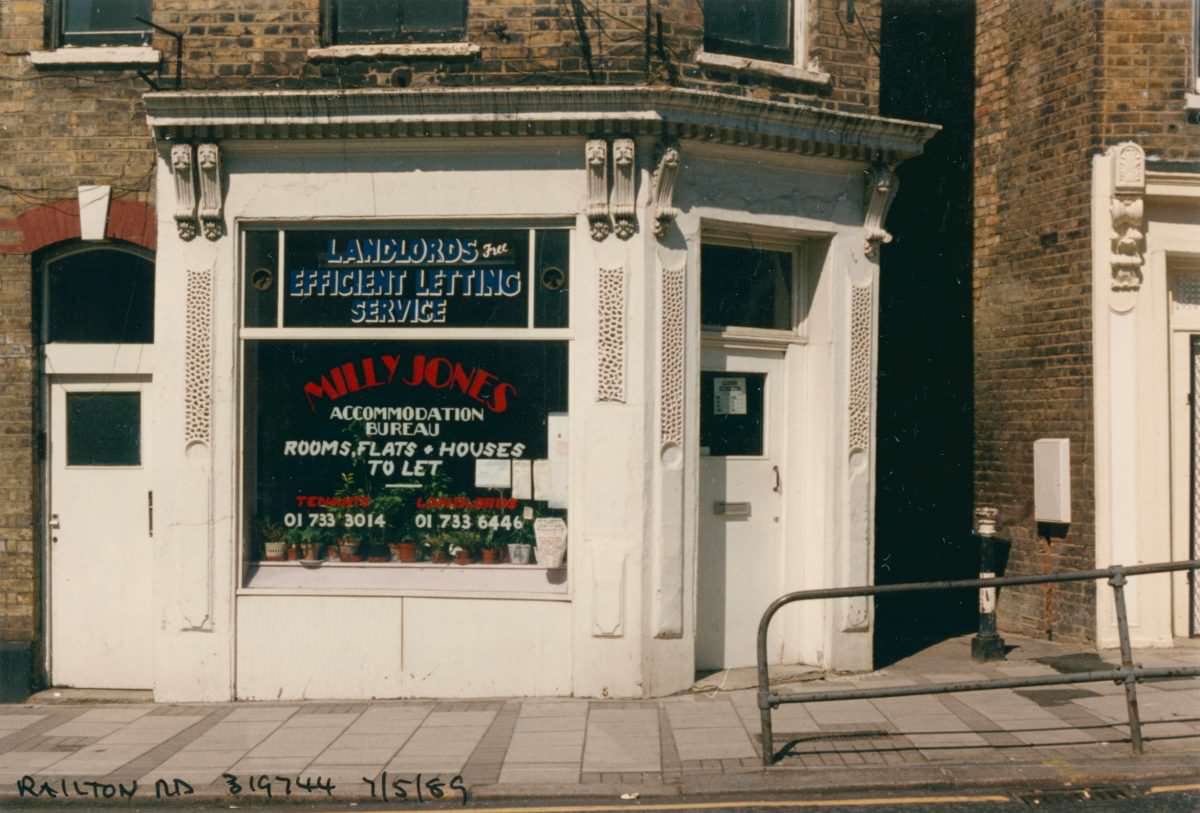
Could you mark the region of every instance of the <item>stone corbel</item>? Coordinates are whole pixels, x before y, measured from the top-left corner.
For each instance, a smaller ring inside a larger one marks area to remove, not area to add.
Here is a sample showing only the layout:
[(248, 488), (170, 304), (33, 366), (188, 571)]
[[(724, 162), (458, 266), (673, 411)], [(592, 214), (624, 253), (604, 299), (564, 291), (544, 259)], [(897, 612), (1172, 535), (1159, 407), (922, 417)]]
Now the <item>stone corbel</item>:
[(176, 144), (171, 147), (170, 158), (172, 172), (175, 184), (176, 200), (175, 220), (180, 238), (186, 241), (194, 239), (197, 234), (196, 214), (197, 202), (193, 166), (193, 147), (189, 144)]
[(585, 153), (588, 178), (588, 195), (587, 214), (593, 239), (599, 241), (604, 240), (612, 230), (609, 218), (608, 200), (607, 157), (607, 142), (602, 139), (593, 139), (586, 142)]
[(864, 252), (867, 257), (872, 258), (876, 256), (879, 245), (892, 242), (892, 236), (884, 227), (888, 212), (897, 192), (899, 184), (894, 165), (875, 163), (867, 172), (867, 204), (864, 222), (865, 241)]
[(199, 168), (200, 192), (199, 217), (204, 235), (208, 240), (216, 240), (223, 234), (224, 226), (222, 218), (222, 196), (219, 147), (215, 144), (210, 143), (197, 146), (197, 161)]
[(635, 141), (629, 138), (614, 139), (613, 148), (614, 180), (610, 210), (614, 223), (614, 229), (618, 239), (627, 240), (637, 232), (635, 189)]
[(1115, 148), (1112, 198), (1110, 202), (1110, 213), (1113, 232), (1110, 264), (1112, 269), (1112, 291), (1138, 291), (1142, 281), (1144, 230), (1145, 156), (1141, 146), (1127, 141)]
[(652, 202), (654, 209), (654, 232), (657, 238), (665, 237), (669, 224), (678, 216), (678, 209), (673, 206), (672, 197), (680, 166), (680, 154), (677, 144), (664, 144), (652, 179)]

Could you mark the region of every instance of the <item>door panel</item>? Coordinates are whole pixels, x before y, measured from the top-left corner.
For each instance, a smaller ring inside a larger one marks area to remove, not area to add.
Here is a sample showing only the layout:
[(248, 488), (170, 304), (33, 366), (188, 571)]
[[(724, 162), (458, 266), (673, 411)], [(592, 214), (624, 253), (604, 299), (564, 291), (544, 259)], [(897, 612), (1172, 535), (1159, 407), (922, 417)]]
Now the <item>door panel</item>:
[[(700, 524), (696, 654), (698, 670), (733, 668), (755, 664), (756, 626), (767, 605), (779, 594), (783, 561), (782, 530), (782, 500), (784, 433), (782, 400), (786, 392), (782, 354), (724, 350), (705, 350), (702, 359), (701, 386)], [(773, 634), (771, 651), (778, 652), (778, 637)]]
[(151, 686), (152, 612), (150, 514), (146, 383), (113, 377), (97, 382), (49, 380), (49, 469), (48, 534), (50, 553), (50, 608), (51, 678), (54, 685), (102, 688), (143, 688)]

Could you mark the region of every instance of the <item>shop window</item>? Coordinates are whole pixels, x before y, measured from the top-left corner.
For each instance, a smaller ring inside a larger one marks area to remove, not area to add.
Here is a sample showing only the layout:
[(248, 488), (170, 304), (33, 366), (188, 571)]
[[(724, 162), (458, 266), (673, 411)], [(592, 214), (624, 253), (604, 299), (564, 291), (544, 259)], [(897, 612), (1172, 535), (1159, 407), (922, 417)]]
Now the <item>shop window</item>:
[(412, 585), (413, 574), (466, 573), (456, 565), (490, 566), (493, 582), (540, 569), (565, 573), (554, 549), (566, 538), (569, 335), (569, 231), (562, 229), (253, 229), (243, 232), (243, 491), (248, 586), (354, 586), (354, 572), (377, 587)]
[(737, 327), (789, 331), (794, 328), (794, 292), (795, 288), (793, 252), (736, 246), (704, 244), (701, 253), (701, 309), (702, 323), (709, 328)]
[(150, 27), (136, 18), (150, 19), (151, 9), (151, 0), (52, 0), (51, 12), (54, 16), (53, 45), (92, 46), (141, 45), (150, 42)]
[(139, 255), (116, 249), (96, 249), (71, 254), (50, 261), (46, 267), (46, 290), (45, 341), (50, 342), (81, 343), (151, 343), (154, 337), (154, 267), (151, 261)]
[(794, 53), (793, 7), (791, 0), (704, 0), (704, 48), (706, 52), (733, 55), (792, 64)]
[(107, 393), (103, 392), (68, 392), (66, 396), (66, 461), (68, 466), (136, 466), (141, 464), (141, 413), (140, 392)]
[(465, 36), (466, 0), (323, 0), (327, 41), (331, 44), (363, 44), (441, 42), (462, 40)]

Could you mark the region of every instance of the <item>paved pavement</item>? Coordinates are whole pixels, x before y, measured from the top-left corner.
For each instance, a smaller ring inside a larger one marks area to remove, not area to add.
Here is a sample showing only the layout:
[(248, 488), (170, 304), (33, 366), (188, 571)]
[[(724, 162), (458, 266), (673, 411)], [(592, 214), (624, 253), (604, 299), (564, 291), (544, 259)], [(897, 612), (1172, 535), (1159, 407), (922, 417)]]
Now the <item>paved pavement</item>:
[[(1200, 678), (1143, 683), (1138, 692), (1147, 741), (1146, 756), (1131, 759), (1123, 688), (1103, 683), (890, 699), (841, 701), (784, 706), (775, 712), (776, 747), (786, 753), (779, 764), (764, 772), (759, 755), (759, 719), (753, 689), (709, 689), (657, 701), (557, 699), (200, 704), (80, 703), (45, 693), (38, 703), (0, 706), (0, 797), (82, 798), (180, 796), (423, 800), (535, 795), (615, 797), (624, 792), (654, 795), (755, 790), (987, 786), (1154, 781), (1200, 775)], [(1096, 669), (1118, 661), (1113, 653), (1088, 653), (1045, 642), (1010, 638), (1017, 647), (1004, 662), (980, 665), (969, 659), (969, 639), (960, 637), (872, 674), (831, 676), (791, 671), (777, 692), (907, 685)], [(1200, 666), (1200, 647), (1186, 641), (1174, 649), (1139, 651), (1136, 659), (1145, 666)], [(748, 685), (744, 674), (733, 673), (704, 681), (706, 687)]]

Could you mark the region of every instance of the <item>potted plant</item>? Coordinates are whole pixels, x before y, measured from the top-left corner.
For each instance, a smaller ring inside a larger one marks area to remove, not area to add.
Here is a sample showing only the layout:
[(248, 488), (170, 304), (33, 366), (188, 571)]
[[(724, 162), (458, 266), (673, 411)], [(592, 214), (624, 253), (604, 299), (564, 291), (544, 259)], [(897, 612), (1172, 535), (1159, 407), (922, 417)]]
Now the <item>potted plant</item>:
[(448, 549), (451, 543), (449, 536), (445, 534), (433, 534), (425, 538), (429, 556), (429, 561), (436, 563), (447, 563), (449, 559)]
[(418, 545), (416, 541), (410, 537), (406, 536), (398, 542), (389, 543), (389, 547), (392, 557), (392, 561), (396, 561), (404, 563), (412, 563), (418, 561)]
[(468, 531), (456, 531), (451, 534), (450, 543), (448, 547), (448, 552), (455, 564), (464, 565), (474, 563), (474, 550), (479, 542), (473, 533)]
[(533, 519), (522, 519), (522, 527), (513, 529), (507, 539), (507, 548), (510, 561), (514, 564), (530, 564), (534, 539)]
[(361, 544), (361, 540), (359, 536), (348, 532), (339, 536), (337, 540), (338, 553), (340, 561), (345, 562), (357, 562), (361, 560), (358, 554)]
[(493, 564), (501, 561), (505, 552), (506, 546), (504, 533), (494, 530), (489, 530), (485, 537), (480, 541), (480, 559), (483, 564)]
[(259, 524), (259, 533), (263, 543), (264, 551), (264, 560), (269, 561), (283, 561), (287, 559), (288, 541), (288, 529), (281, 525), (267, 520), (261, 520)]
[(299, 530), (299, 545), (301, 552), (301, 559), (304, 561), (315, 561), (319, 560), (323, 541), (321, 531), (316, 528), (310, 527)]

